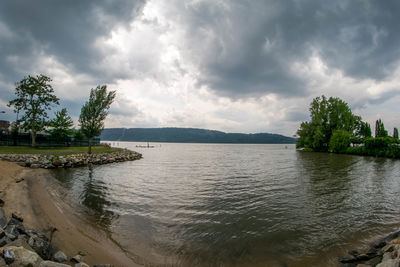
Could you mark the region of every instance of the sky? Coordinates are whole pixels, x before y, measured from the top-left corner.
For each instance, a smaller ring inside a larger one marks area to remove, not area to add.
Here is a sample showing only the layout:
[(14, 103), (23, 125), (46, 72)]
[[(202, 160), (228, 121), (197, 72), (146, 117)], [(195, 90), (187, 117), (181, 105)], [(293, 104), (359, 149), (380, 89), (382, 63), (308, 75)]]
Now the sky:
[(242, 0), (238, 1), (192, 0), (147, 1), (143, 0), (70, 0), (1, 0), (0, 5), (0, 112), (0, 119), (15, 120), (16, 114), (6, 104), (14, 98), (15, 84), (28, 75), (44, 74), (52, 78), (51, 84), (61, 101), (50, 113), (65, 107), (76, 123), (82, 106), (88, 98), (90, 89), (106, 83), (108, 90), (116, 90), (117, 95), (105, 123), (105, 127), (187, 127), (246, 133), (268, 132), (294, 136), (302, 121), (309, 120), (309, 106), (313, 98), (321, 95), (338, 97), (348, 103), (353, 112), (374, 126), (375, 120), (381, 118), (389, 132), (400, 125), (399, 111), (400, 93), (400, 0), (368, 0), (327, 1), (289, 0)]

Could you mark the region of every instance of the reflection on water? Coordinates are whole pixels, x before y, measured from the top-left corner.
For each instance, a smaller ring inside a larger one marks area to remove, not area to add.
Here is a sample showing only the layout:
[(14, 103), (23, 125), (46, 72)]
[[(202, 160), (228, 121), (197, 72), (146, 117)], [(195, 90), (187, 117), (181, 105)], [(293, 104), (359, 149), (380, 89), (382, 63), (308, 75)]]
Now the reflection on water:
[[(82, 211), (88, 216), (89, 220), (103, 229), (109, 232), (112, 221), (118, 218), (118, 215), (109, 209), (112, 204), (108, 199), (109, 190), (107, 184), (101, 180), (95, 179), (96, 171), (91, 164), (89, 167), (82, 168), (72, 171), (67, 169), (65, 170), (58, 170), (54, 172), (54, 175), (64, 188), (62, 193), (67, 195), (74, 200), (78, 200), (77, 204), (81, 205)], [(113, 203), (113, 205), (117, 205), (117, 203)]]
[[(320, 153), (304, 153), (295, 151), (294, 146), (278, 145), (168, 144), (161, 144), (152, 149), (139, 149), (144, 156), (143, 160), (83, 168), (55, 171), (55, 176), (62, 186), (61, 193), (99, 225), (108, 230), (121, 246), (137, 255), (145, 261), (152, 263), (199, 266), (256, 266), (288, 264), (292, 266), (318, 265), (322, 262), (326, 265), (335, 265), (337, 257), (353, 246), (362, 246), (371, 241), (374, 236), (392, 231), (397, 227), (400, 213), (399, 179), (400, 163), (395, 160)], [(135, 143), (118, 143), (135, 151)]]
[(95, 220), (95, 222), (103, 227), (108, 229), (113, 219), (118, 217), (111, 211), (107, 208), (112, 204), (107, 198), (108, 187), (104, 182), (93, 179), (93, 166), (89, 166), (88, 178), (83, 184), (83, 189), (81, 194), (79, 198), (84, 206), (88, 208)]

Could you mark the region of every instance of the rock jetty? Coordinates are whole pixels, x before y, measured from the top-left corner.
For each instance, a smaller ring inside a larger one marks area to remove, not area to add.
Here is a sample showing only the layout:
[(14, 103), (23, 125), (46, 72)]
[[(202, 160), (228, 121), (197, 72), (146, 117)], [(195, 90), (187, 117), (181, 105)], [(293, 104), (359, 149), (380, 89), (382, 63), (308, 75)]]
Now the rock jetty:
[(348, 252), (348, 256), (342, 257), (338, 259), (343, 267), (368, 267), (372, 266), (383, 267), (389, 267), (400, 266), (400, 230), (389, 235), (385, 238), (381, 240), (374, 244), (365, 251), (361, 252), (354, 250)]
[(138, 160), (138, 159), (142, 158), (142, 154), (125, 149), (117, 152), (88, 154), (87, 153), (77, 154), (61, 155), (27, 154), (0, 154), (0, 158), (8, 161), (15, 162), (19, 165), (24, 167), (52, 169), (57, 168), (68, 168), (84, 166), (91, 164), (97, 165), (113, 163), (118, 162)]
[[(67, 267), (71, 266), (80, 267), (90, 266), (84, 262), (84, 256), (77, 252), (77, 255), (69, 257), (63, 252), (54, 248), (51, 242), (52, 240), (52, 236), (56, 230), (55, 228), (51, 229), (49, 237), (44, 234), (32, 229), (26, 229), (23, 223), (23, 219), (21, 215), (13, 213), (10, 219), (8, 221), (2, 207), (0, 207), (0, 267), (5, 266), (15, 267), (19, 266), (28, 267)], [(110, 267), (113, 265), (107, 264), (95, 264), (92, 266), (105, 266)]]

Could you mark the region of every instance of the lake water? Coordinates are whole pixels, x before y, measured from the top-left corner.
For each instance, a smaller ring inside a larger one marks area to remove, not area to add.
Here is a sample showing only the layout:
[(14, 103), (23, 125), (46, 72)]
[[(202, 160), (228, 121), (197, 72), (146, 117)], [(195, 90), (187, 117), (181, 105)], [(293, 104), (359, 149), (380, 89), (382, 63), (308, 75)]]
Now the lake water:
[(136, 148), (137, 143), (113, 142), (114, 146), (125, 147), (143, 154), (142, 160), (98, 166), (53, 171), (55, 187), (67, 202), (74, 206), (80, 213), (106, 231), (116, 242), (139, 262), (151, 265), (196, 266), (292, 266), (337, 266), (337, 257), (356, 247), (365, 247), (377, 238), (397, 229), (400, 225), (400, 160), (295, 151), (295, 145), (167, 144), (154, 143), (155, 148)]

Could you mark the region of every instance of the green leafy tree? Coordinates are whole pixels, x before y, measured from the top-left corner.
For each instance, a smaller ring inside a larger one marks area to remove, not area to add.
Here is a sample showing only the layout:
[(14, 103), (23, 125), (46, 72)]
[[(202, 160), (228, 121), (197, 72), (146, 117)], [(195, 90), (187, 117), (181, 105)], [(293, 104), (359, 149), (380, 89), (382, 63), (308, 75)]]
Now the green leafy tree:
[(23, 115), (20, 120), (22, 123), (21, 128), (31, 132), (32, 146), (36, 146), (36, 133), (43, 130), (48, 124), (48, 116), (47, 112), (51, 107), (52, 105), (59, 104), (59, 99), (54, 95), (54, 91), (50, 83), (52, 80), (48, 77), (44, 75), (38, 75), (35, 77), (29, 76), (18, 82), (16, 84), (15, 92), (16, 98), (12, 100), (8, 103), (8, 107), (13, 106), (15, 112), (23, 111)]
[(398, 139), (399, 139), (399, 136), (398, 129), (395, 127), (393, 131), (393, 138)]
[(328, 100), (325, 96), (314, 98), (310, 106), (311, 121), (302, 123), (297, 133), (299, 137), (297, 144), (298, 147), (302, 147), (309, 148), (315, 151), (327, 151), (329, 147), (329, 143), (332, 135), (335, 130), (341, 130), (346, 131), (352, 134), (357, 130), (357, 125), (360, 125), (361, 118), (353, 114), (347, 103), (338, 98), (330, 97)]
[(68, 109), (64, 108), (60, 111), (56, 111), (55, 113), (55, 117), (54, 119), (50, 121), (50, 127), (52, 127), (51, 131), (50, 129), (50, 134), (55, 138), (62, 139), (66, 139), (72, 132), (73, 121), (71, 117), (67, 114), (67, 110)]
[(84, 135), (80, 129), (76, 130), (76, 129), (71, 130), (73, 131), (74, 140), (79, 141), (84, 140), (85, 136)]
[(335, 130), (333, 133), (329, 143), (329, 148), (334, 152), (343, 152), (350, 146), (352, 134), (346, 131), (340, 130)]
[(364, 138), (372, 137), (372, 132), (370, 124), (366, 122), (362, 122), (361, 120), (360, 135), (363, 139)]
[(376, 139), (378, 137), (384, 137), (388, 136), (388, 132), (385, 129), (383, 122), (382, 123), (381, 119), (379, 119), (376, 121), (375, 130), (375, 135)]
[(104, 120), (108, 114), (108, 110), (114, 99), (117, 93), (114, 91), (107, 92), (106, 84), (102, 86), (98, 86), (94, 89), (91, 89), (89, 100), (85, 103), (81, 110), (79, 121), (82, 133), (89, 139), (88, 153), (91, 154), (92, 138), (100, 135), (104, 128)]

